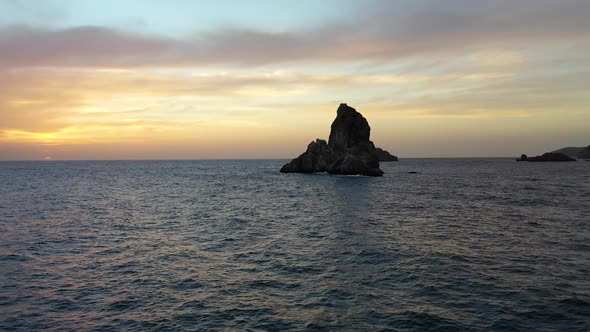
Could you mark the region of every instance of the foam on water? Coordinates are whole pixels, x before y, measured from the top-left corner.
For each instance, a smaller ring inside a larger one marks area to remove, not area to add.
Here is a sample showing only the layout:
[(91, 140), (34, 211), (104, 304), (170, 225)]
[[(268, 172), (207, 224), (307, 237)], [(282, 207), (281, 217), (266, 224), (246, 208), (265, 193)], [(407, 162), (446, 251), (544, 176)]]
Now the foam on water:
[(127, 161), (103, 162), (0, 162), (0, 330), (418, 330), (486, 330), (587, 331), (590, 327), (590, 163), (528, 164), (502, 159), (419, 159), (383, 164), (384, 178), (350, 177), (277, 173), (283, 161)]

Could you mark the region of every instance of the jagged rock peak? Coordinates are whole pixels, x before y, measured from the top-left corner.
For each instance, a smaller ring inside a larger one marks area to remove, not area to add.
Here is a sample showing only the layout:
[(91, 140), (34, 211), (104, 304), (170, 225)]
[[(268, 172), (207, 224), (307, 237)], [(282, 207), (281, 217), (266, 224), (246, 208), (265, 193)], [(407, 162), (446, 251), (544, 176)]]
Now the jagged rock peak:
[(353, 108), (345, 104), (340, 104), (337, 110), (337, 115), (331, 126), (331, 130), (328, 143), (319, 139), (309, 144), (307, 150), (301, 155), (282, 167), (281, 172), (286, 173), (299, 172), (306, 173), (326, 171), (331, 174), (379, 176), (384, 175), (379, 166), (379, 159), (375, 151), (375, 147), (370, 138), (370, 127), (367, 120)]
[(370, 127), (367, 120), (355, 109), (344, 103), (337, 108), (337, 116), (331, 126), (331, 130), (328, 143), (331, 149), (335, 152), (342, 152), (351, 149), (360, 149), (364, 150), (369, 149), (374, 150), (374, 146), (370, 139)]

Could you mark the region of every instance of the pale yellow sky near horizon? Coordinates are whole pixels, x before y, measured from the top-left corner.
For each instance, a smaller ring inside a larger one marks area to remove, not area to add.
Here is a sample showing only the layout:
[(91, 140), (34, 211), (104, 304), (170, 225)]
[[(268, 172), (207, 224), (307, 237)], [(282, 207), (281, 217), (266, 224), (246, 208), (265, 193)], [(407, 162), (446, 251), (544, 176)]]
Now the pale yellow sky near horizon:
[[(343, 25), (326, 17), (308, 28), (291, 27), (275, 31), (267, 27), (224, 28), (189, 37), (177, 31), (157, 34), (88, 22), (88, 27), (74, 21), (65, 26), (0, 24), (0, 160), (87, 159), (187, 159), (292, 158), (304, 151), (310, 140), (327, 137), (339, 103), (345, 102), (359, 110), (370, 122), (374, 143), (401, 157), (489, 157), (537, 154), (567, 146), (587, 146), (590, 142), (590, 97), (587, 84), (590, 77), (590, 25), (578, 11), (590, 8), (582, 2), (568, 1), (557, 7), (551, 1), (531, 2), (528, 7), (499, 1), (497, 10), (490, 12), (486, 6), (452, 0), (447, 7), (435, 3), (415, 8), (403, 2), (374, 2), (379, 10)], [(412, 16), (438, 21), (431, 25), (412, 22)], [(453, 21), (457, 13), (463, 14), (457, 22)], [(388, 13), (398, 18), (393, 24)]]

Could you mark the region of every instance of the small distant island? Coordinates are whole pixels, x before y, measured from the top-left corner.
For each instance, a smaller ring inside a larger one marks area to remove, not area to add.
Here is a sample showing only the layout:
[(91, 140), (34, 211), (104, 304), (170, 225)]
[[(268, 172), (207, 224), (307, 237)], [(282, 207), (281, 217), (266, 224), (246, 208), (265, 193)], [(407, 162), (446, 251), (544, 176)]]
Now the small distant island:
[(546, 153), (542, 155), (534, 157), (529, 157), (525, 154), (524, 154), (516, 161), (523, 162), (567, 162), (576, 161), (576, 159), (570, 157), (564, 154), (560, 153)]
[(529, 157), (525, 154), (522, 154), (521, 157), (516, 159), (517, 161), (522, 162), (568, 162), (575, 161), (578, 159), (590, 159), (590, 146), (586, 147), (570, 147), (564, 148), (551, 152), (545, 153), (541, 156)]
[(370, 127), (367, 120), (355, 109), (344, 103), (337, 108), (337, 115), (331, 126), (331, 130), (328, 143), (322, 139), (317, 139), (309, 144), (305, 152), (282, 167), (279, 172), (286, 173), (305, 173), (326, 172), (330, 174), (351, 175), (381, 176), (384, 174), (379, 165), (379, 161), (398, 161), (398, 158), (387, 151), (376, 147), (370, 139)]

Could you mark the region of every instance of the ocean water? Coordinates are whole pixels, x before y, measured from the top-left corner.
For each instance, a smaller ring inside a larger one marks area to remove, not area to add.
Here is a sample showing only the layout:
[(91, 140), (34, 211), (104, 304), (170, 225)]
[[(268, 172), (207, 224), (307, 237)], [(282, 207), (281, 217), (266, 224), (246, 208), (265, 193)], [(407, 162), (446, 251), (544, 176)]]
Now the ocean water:
[(386, 177), (378, 178), (278, 173), (283, 161), (138, 161), (0, 162), (0, 331), (218, 330), (231, 331), (441, 331), (590, 331), (590, 162), (562, 163), (517, 163), (507, 159), (410, 159), (382, 164)]

